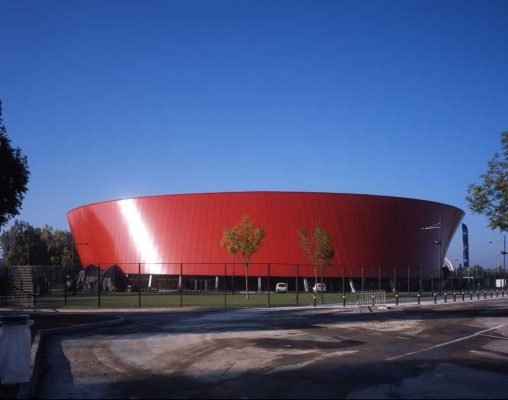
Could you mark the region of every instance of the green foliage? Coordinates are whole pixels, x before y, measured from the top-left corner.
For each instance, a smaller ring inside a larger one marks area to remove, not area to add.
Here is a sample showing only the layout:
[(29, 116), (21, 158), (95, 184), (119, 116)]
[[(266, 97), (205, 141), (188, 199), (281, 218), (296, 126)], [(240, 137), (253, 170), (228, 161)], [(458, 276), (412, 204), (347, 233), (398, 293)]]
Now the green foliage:
[(20, 221), (16, 220), (11, 228), (0, 235), (0, 245), (2, 248), (5, 265), (49, 265), (70, 266), (74, 250), (74, 257), (78, 257), (72, 244), (72, 236), (70, 232), (62, 230), (55, 229), (50, 226), (46, 225), (42, 228), (37, 228), (24, 221)]
[(332, 246), (332, 237), (321, 226), (319, 222), (316, 222), (314, 229), (310, 233), (306, 228), (302, 228), (299, 230), (300, 244), (301, 248), (315, 266), (325, 266), (329, 265), (331, 260), (334, 256), (334, 250)]
[(244, 265), (248, 265), (251, 255), (257, 252), (262, 245), (262, 241), (265, 236), (265, 232), (263, 228), (255, 228), (248, 215), (244, 215), (239, 223), (231, 229), (225, 229), (223, 233), (223, 237), (220, 245), (233, 254), (238, 253), (242, 255)]
[[(73, 245), (71, 232), (62, 230), (55, 229), (48, 225), (45, 225), (41, 231), (41, 237), (46, 245), (46, 247), (50, 265), (70, 266), (73, 258), (72, 252), (75, 251)], [(77, 257), (76, 252), (73, 256)]]
[(233, 254), (241, 253), (245, 271), (246, 297), (249, 300), (248, 287), (248, 266), (250, 258), (262, 245), (262, 241), (265, 236), (265, 232), (263, 228), (255, 228), (248, 215), (245, 214), (237, 225), (230, 229), (225, 229), (220, 244), (228, 251)]
[(3, 232), (0, 236), (0, 243), (2, 248), (4, 260), (4, 264), (8, 266), (13, 265), (48, 265), (49, 261), (46, 246), (41, 237), (41, 229), (33, 227), (28, 223), (24, 221), (20, 221), (16, 220), (11, 228)]
[(315, 282), (317, 282), (317, 269), (321, 266), (325, 266), (329, 265), (331, 260), (335, 254), (332, 244), (332, 237), (321, 226), (319, 222), (316, 222), (314, 229), (310, 232), (305, 228), (300, 228), (299, 232), (300, 246), (305, 254), (310, 259), (313, 266), (315, 278)]
[(503, 150), (501, 154), (496, 153), (488, 163), (487, 171), (480, 176), (482, 182), (479, 184), (470, 184), (467, 189), (468, 195), (466, 198), (470, 209), (476, 214), (481, 214), (487, 216), (491, 229), (499, 229), (505, 232), (508, 230), (508, 131), (501, 132), (501, 142)]
[(2, 112), (2, 105), (0, 101), (0, 228), (11, 218), (19, 214), (24, 196), (27, 190), (27, 186), (30, 173), (28, 167), (27, 156), (22, 156), (20, 148), (12, 148), (10, 139), (7, 136), (7, 132), (3, 123)]
[(232, 230), (225, 229), (223, 233), (223, 236), (221, 240), (220, 245), (224, 248), (230, 253), (234, 255), (238, 252), (238, 239), (236, 231)]

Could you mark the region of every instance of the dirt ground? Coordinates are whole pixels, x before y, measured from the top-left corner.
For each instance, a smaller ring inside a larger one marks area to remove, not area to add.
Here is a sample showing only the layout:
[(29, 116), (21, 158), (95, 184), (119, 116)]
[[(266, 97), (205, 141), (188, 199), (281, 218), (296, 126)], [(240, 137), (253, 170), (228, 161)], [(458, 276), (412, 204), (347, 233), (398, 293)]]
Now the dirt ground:
[[(101, 314), (89, 314), (79, 313), (73, 314), (69, 313), (45, 312), (29, 313), (30, 317), (34, 322), (31, 328), (32, 340), (33, 341), (38, 330), (76, 325), (109, 320), (113, 318), (112, 316)], [(5, 385), (0, 384), (0, 399), (14, 399), (19, 388), (19, 384)], [(9, 312), (2, 312), (2, 314), (9, 314)]]
[(506, 398), (508, 319), (508, 299), (489, 300), (426, 307), (420, 306), (373, 314), (345, 311), (341, 309), (307, 308), (231, 310), (185, 310), (155, 313), (132, 313), (125, 316), (126, 324), (86, 332), (52, 336), (46, 344), (44, 355), (44, 371), (37, 394), (41, 398)]

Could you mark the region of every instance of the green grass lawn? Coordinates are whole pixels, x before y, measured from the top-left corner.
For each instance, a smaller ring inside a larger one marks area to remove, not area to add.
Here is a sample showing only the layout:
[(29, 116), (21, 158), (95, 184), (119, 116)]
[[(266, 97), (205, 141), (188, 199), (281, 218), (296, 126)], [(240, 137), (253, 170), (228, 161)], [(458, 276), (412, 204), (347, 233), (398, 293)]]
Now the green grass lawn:
[[(195, 306), (208, 307), (267, 307), (269, 303), (273, 307), (282, 306), (313, 305), (312, 293), (301, 292), (297, 293), (271, 293), (268, 300), (268, 293), (250, 293), (248, 301), (244, 293), (235, 293), (234, 295), (229, 292), (207, 293), (171, 293), (142, 292), (140, 297), (138, 293), (100, 293), (100, 307), (109, 308), (130, 308), (145, 307), (191, 307)], [(65, 306), (64, 294), (62, 293), (37, 298), (36, 303), (37, 308), (93, 308), (98, 307), (98, 296), (96, 292), (79, 292), (74, 297), (71, 293), (67, 293), (67, 306)], [(325, 292), (323, 296), (323, 304), (342, 304), (342, 293)], [(409, 298), (415, 300), (418, 292), (399, 292), (399, 298), (401, 302)], [(357, 299), (355, 293), (346, 293), (346, 304), (355, 304)], [(392, 301), (396, 298), (394, 293), (386, 292), (387, 301)], [(432, 292), (422, 293), (422, 299), (432, 297)], [(448, 293), (448, 301), (453, 301), (453, 293)], [(317, 305), (321, 304), (320, 294), (317, 294)], [(461, 294), (457, 291), (457, 301), (461, 300)], [(469, 300), (469, 293), (466, 293), (465, 298)], [(438, 301), (442, 302), (442, 296), (439, 296)]]
[[(129, 308), (138, 307), (141, 301), (141, 307), (168, 307), (193, 306), (216, 307), (267, 307), (269, 301), (271, 306), (284, 306), (307, 305), (313, 304), (313, 298), (312, 293), (289, 293), (271, 293), (268, 300), (268, 293), (250, 293), (248, 301), (244, 293), (213, 293), (207, 293), (197, 294), (184, 292), (181, 297), (179, 293), (148, 293), (142, 292), (140, 297), (138, 293), (100, 293), (100, 306), (107, 308)], [(98, 294), (91, 292), (85, 293), (79, 292), (74, 297), (71, 293), (67, 293), (67, 308), (89, 308), (98, 306)], [(64, 294), (54, 294), (50, 296), (38, 297), (36, 303), (38, 308), (56, 308), (65, 307)], [(336, 293), (323, 293), (323, 304), (342, 303), (342, 294)], [(347, 293), (347, 302), (356, 302), (356, 295)], [(321, 304), (321, 299), (318, 293), (317, 304)]]

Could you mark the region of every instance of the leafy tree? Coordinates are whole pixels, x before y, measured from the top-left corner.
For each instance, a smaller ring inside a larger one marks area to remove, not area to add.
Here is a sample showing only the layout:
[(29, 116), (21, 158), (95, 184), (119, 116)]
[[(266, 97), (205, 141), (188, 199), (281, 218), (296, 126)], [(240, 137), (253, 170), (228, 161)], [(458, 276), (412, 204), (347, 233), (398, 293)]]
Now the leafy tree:
[(16, 220), (11, 228), (0, 235), (0, 246), (2, 247), (5, 265), (48, 265), (71, 266), (71, 261), (73, 256), (78, 257), (76, 252), (72, 243), (72, 234), (68, 231), (55, 229), (46, 224), (42, 229), (34, 227), (24, 221), (20, 221)]
[(47, 265), (49, 261), (46, 244), (41, 237), (41, 229), (33, 227), (28, 222), (16, 220), (11, 228), (3, 232), (0, 236), (0, 243), (2, 248), (4, 260), (4, 264), (8, 266), (23, 265)]
[(319, 222), (316, 222), (314, 229), (310, 232), (305, 228), (300, 228), (299, 232), (300, 246), (305, 254), (306, 254), (311, 261), (313, 267), (316, 289), (317, 287), (317, 274), (318, 268), (329, 265), (331, 260), (334, 256), (335, 252), (332, 246), (332, 237), (321, 226)]
[(255, 228), (248, 215), (244, 215), (239, 223), (230, 229), (225, 229), (220, 245), (233, 254), (237, 253), (241, 253), (245, 272), (246, 299), (249, 299), (248, 286), (248, 269), (250, 258), (262, 245), (262, 241), (265, 236), (265, 232), (263, 228)]
[(7, 132), (3, 123), (2, 112), (2, 105), (0, 100), (0, 228), (11, 218), (19, 214), (24, 195), (27, 190), (27, 186), (30, 173), (28, 167), (27, 157), (22, 155), (20, 148), (12, 148), (10, 139), (7, 136)]
[(486, 172), (480, 176), (482, 182), (479, 184), (470, 184), (467, 189), (468, 195), (466, 198), (470, 209), (476, 214), (483, 214), (488, 218), (489, 226), (493, 229), (499, 229), (502, 231), (508, 231), (508, 130), (501, 133), (502, 154), (496, 153), (488, 163)]
[[(71, 233), (67, 231), (56, 229), (46, 224), (41, 231), (41, 237), (46, 246), (49, 262), (52, 265), (67, 266), (71, 266), (73, 256), (72, 252), (75, 251), (72, 241), (73, 241)], [(75, 252), (74, 256), (78, 256)]]

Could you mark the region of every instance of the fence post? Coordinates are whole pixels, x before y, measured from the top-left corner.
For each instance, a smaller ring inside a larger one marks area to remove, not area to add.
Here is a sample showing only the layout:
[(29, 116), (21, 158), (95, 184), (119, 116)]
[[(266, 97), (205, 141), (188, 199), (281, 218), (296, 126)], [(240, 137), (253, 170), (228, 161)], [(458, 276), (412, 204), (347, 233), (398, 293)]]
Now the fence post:
[(364, 291), (364, 266), (362, 266), (361, 269), (362, 276), (361, 279), (361, 290)]
[(296, 266), (296, 304), (299, 305), (299, 297), (298, 274), (299, 273), (298, 268), (298, 263)]
[(407, 284), (407, 294), (409, 298), (410, 290), (410, 269), (408, 266), (407, 273), (408, 271), (407, 279), (408, 277)]
[(453, 275), (457, 273), (457, 270), (454, 271), (453, 270), (451, 274), (452, 278), (452, 287), (450, 288), (453, 293), (455, 290), (453, 290)]
[(434, 293), (434, 273), (433, 275), (434, 270), (432, 268), (431, 273), (431, 292)]
[(395, 293), (397, 293), (397, 268), (394, 268), (394, 285)]
[(378, 290), (381, 290), (381, 269), (382, 268), (378, 267)]
[[(32, 266), (32, 276), (36, 278), (34, 279), (32, 279), (33, 285), (33, 306), (35, 309), (36, 305), (36, 300), (37, 276), (38, 275), (34, 274), (34, 269)], [(6, 267), (5, 272), (5, 282), (7, 282), (8, 276), (8, 271)], [(7, 294), (6, 292), (6, 296), (7, 298)]]
[(227, 280), (227, 263), (224, 263), (224, 307), (227, 308), (227, 284), (226, 286)]
[(233, 262), (232, 265), (232, 295), (234, 295), (234, 277), (235, 279), (234, 270), (234, 265), (235, 267), (234, 258), (234, 252), (232, 255)]
[(419, 292), (421, 296), (422, 289), (422, 285), (423, 277), (422, 270), (420, 267), (420, 273), (419, 288)]
[(67, 306), (67, 263), (64, 262), (64, 305)]
[(138, 307), (141, 308), (141, 263), (138, 263)]
[(267, 263), (267, 295), (268, 303), (268, 307), (269, 309), (271, 305), (270, 302), (270, 263)]
[(183, 263), (180, 263), (180, 307), (183, 307)]
[(323, 283), (323, 265), (321, 265), (320, 272), (321, 283), (320, 298), (321, 304), (324, 304)]
[(347, 306), (346, 305), (345, 287), (345, 266), (343, 266), (343, 272), (342, 287), (342, 291), (343, 307)]
[(98, 265), (98, 307), (102, 306), (101, 305), (101, 299), (100, 295), (101, 291), (100, 292), (101, 286), (100, 269), (100, 262)]

